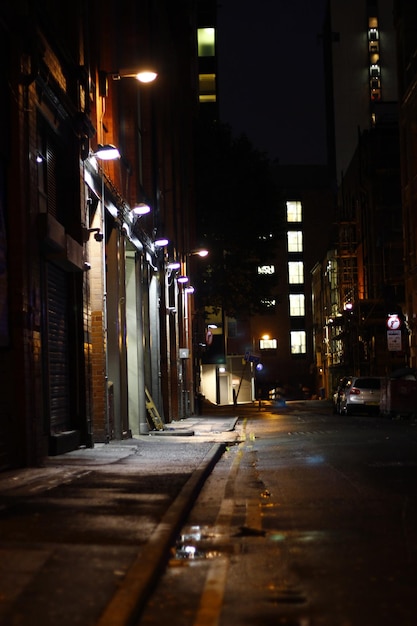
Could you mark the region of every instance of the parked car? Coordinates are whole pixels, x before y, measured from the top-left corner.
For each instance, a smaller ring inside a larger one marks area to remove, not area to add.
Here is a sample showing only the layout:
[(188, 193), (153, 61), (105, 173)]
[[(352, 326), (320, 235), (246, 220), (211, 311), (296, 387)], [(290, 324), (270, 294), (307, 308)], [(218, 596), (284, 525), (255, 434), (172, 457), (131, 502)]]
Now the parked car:
[(333, 399), (332, 397), (333, 402), (332, 406), (334, 414), (340, 414), (340, 400), (341, 394), (343, 390), (351, 381), (353, 377), (351, 376), (345, 376), (340, 379), (337, 387), (333, 394)]
[(364, 377), (353, 377), (341, 391), (339, 404), (340, 408), (340, 414), (345, 415), (349, 415), (356, 413), (364, 412), (370, 414), (379, 414), (380, 407), (381, 387), (382, 377), (362, 376)]

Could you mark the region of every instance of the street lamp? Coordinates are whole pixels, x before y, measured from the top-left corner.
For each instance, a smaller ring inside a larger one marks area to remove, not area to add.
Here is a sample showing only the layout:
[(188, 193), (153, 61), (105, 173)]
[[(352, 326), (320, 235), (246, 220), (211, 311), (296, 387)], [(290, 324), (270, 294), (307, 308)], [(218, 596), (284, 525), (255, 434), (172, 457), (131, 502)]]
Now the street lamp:
[(142, 69), (124, 69), (113, 72), (107, 72), (103, 70), (99, 70), (98, 74), (99, 78), (99, 95), (102, 97), (107, 97), (108, 93), (108, 76), (110, 76), (115, 82), (125, 78), (135, 78), (139, 83), (146, 84), (153, 82), (157, 78), (158, 74), (152, 69), (147, 67)]
[(209, 252), (207, 249), (197, 249), (188, 253), (187, 256), (199, 256), (202, 258), (208, 256)]
[(117, 72), (110, 73), (113, 80), (120, 80), (123, 78), (134, 78), (142, 83), (151, 83), (157, 78), (158, 74), (152, 69), (148, 68), (145, 68), (138, 71), (127, 69), (120, 70)]

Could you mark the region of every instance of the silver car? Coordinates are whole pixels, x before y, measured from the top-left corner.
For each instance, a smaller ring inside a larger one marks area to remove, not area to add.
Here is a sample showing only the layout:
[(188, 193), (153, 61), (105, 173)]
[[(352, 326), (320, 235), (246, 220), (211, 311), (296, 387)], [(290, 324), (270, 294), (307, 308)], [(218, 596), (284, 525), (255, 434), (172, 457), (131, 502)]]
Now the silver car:
[(349, 380), (345, 387), (341, 390), (339, 406), (340, 408), (340, 414), (349, 415), (357, 413), (379, 414), (381, 390), (381, 377), (362, 376), (364, 377), (354, 377)]

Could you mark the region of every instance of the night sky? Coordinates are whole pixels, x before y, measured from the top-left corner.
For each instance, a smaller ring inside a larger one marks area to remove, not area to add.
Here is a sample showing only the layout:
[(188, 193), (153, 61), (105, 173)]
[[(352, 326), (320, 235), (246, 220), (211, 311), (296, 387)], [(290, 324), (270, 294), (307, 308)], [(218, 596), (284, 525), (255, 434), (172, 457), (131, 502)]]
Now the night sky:
[(256, 0), (220, 0), (218, 11), (218, 82), (221, 121), (231, 125), (235, 135), (246, 134), (255, 148), (284, 164), (324, 164), (326, 159), (323, 65), (323, 50), (320, 35), (322, 31), (326, 0)]

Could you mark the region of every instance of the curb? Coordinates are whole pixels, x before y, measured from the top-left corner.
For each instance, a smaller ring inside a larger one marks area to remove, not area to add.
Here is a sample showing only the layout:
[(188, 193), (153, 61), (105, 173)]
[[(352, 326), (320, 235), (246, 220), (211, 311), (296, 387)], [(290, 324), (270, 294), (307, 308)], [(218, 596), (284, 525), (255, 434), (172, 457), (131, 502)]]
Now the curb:
[(137, 556), (121, 585), (112, 598), (95, 626), (134, 626), (145, 607), (146, 603), (158, 580), (161, 572), (169, 558), (169, 551), (206, 480), (214, 467), (225, 451), (227, 444), (214, 444), (199, 467), (195, 470), (161, 520), (147, 543)]
[(181, 430), (173, 428), (165, 428), (162, 430), (149, 431), (149, 436), (179, 436), (183, 437), (186, 436), (194, 436), (195, 432), (192, 430), (187, 429), (185, 430)]

